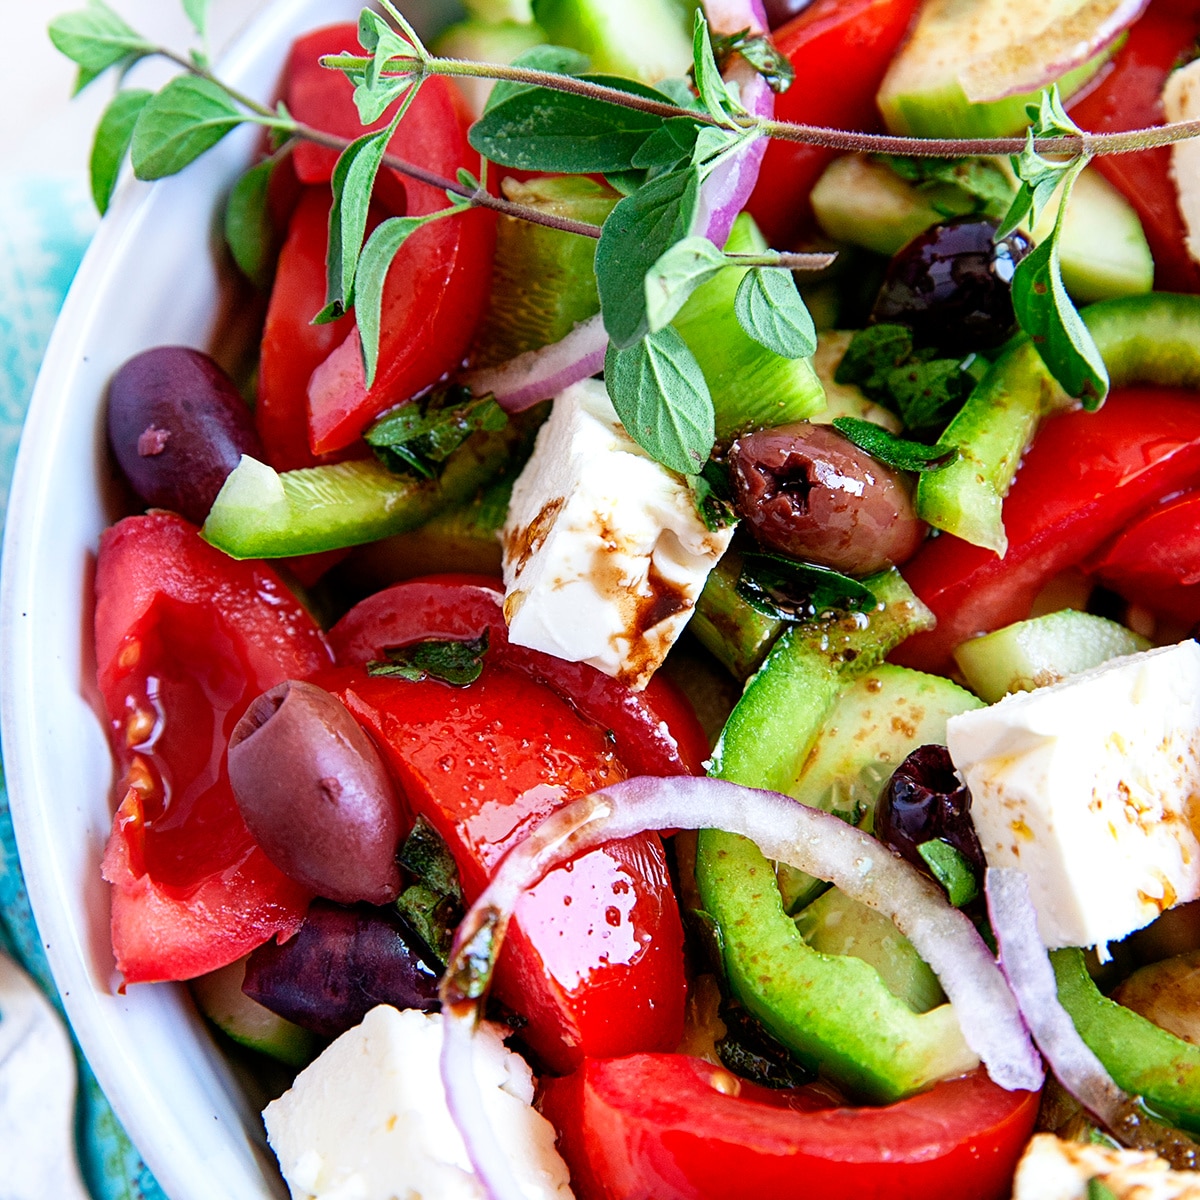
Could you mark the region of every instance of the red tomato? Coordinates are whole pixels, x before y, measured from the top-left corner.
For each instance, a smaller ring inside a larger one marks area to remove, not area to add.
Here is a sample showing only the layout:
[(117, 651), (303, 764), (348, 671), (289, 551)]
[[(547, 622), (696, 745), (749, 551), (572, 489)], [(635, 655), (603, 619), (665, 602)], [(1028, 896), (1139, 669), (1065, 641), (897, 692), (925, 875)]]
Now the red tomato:
[[(1102, 133), (1147, 127), (1165, 122), (1160, 95), (1167, 75), (1194, 46), (1200, 31), (1200, 4), (1195, 0), (1153, 0), (1100, 81), (1069, 107), (1070, 115), (1085, 130)], [(1171, 151), (1165, 147), (1133, 153), (1098, 157), (1094, 165), (1122, 192), (1138, 212), (1155, 261), (1155, 287), (1161, 290), (1200, 291), (1200, 270), (1187, 254), (1176, 189), (1170, 174)]]
[(641, 1054), (607, 1061), (588, 1060), (578, 1072), (547, 1085), (541, 1107), (560, 1132), (559, 1142), (580, 1200), (741, 1200), (748, 1196), (801, 1196), (806, 1200), (995, 1200), (1009, 1196), (1015, 1166), (1032, 1129), (1038, 1106), (1037, 1093), (1003, 1091), (981, 1070), (887, 1107), (838, 1108), (804, 1091), (771, 1094), (705, 1061), (681, 1055)]
[[(583, 720), (547, 688), (490, 660), (479, 679), (468, 687), (369, 676), (360, 668), (342, 668), (317, 681), (336, 693), (381, 747), (413, 814), (424, 815), (437, 829), (454, 856), (468, 901), (478, 895), (501, 856), (541, 819), (570, 800), (625, 777), (606, 731)], [(685, 995), (681, 924), (660, 839), (648, 834), (596, 849), (551, 872), (519, 903), (496, 973), (496, 995), (528, 1021), (521, 1035), (552, 1071), (574, 1070), (585, 1055), (672, 1048), (681, 1036)]]
[[(373, 386), (366, 388), (358, 336), (353, 331), (335, 349), (309, 386), (308, 437), (313, 454), (340, 450), (355, 441), (374, 416), (428, 388), (461, 363), (489, 295), (495, 231), (493, 214), (483, 208), (436, 221), (413, 234), (401, 249), (389, 273), (382, 302), (379, 362)], [(470, 116), (455, 85), (443, 76), (426, 79), (388, 146), (391, 154), (453, 181), (460, 167), (478, 171), (480, 160), (466, 139)], [(352, 138), (362, 135), (349, 81), (340, 73), (317, 66), (317, 57), (356, 46), (356, 25), (346, 24), (317, 31), (296, 42), (290, 63), (287, 99), (293, 116), (323, 130)], [(296, 147), (296, 171), (304, 182), (329, 180), (336, 153), (309, 144)], [(407, 214), (417, 216), (444, 209), (449, 202), (440, 189), (408, 179), (403, 184)], [(384, 201), (395, 208), (394, 197), (384, 196)]]
[(710, 746), (689, 704), (665, 678), (656, 675), (645, 690), (637, 693), (587, 664), (567, 662), (541, 652), (510, 644), (501, 604), (500, 582), (488, 576), (447, 575), (407, 581), (378, 592), (359, 603), (331, 629), (329, 637), (336, 661), (343, 665), (360, 664), (383, 656), (383, 650), (433, 638), (472, 639), (489, 632), (489, 657), (544, 683), (588, 720), (612, 732), (621, 763), (635, 775), (702, 774)]
[(1200, 478), (1200, 406), (1192, 392), (1151, 387), (1114, 390), (1100, 411), (1064, 413), (1044, 421), (1003, 505), (1003, 517), (1010, 545), (1004, 558), (945, 534), (931, 540), (902, 569), (906, 579), (939, 620), (936, 629), (907, 639), (893, 655), (894, 661), (935, 673), (950, 666), (952, 650), (965, 639), (1027, 617), (1036, 595), (1054, 575), (1081, 562), (1147, 508)]
[(1147, 513), (1094, 555), (1084, 566), (1095, 577), (1126, 598), (1141, 604), (1155, 613), (1168, 615), (1189, 625), (1200, 622), (1200, 491), (1192, 490)]
[(258, 563), (234, 561), (202, 541), (194, 528), (173, 513), (157, 512), (120, 521), (102, 536), (97, 567), (95, 626), (100, 689), (104, 698), (123, 796), (104, 859), (103, 876), (113, 885), (112, 938), (118, 966), (127, 982), (190, 978), (232, 962), (273, 935), (289, 935), (301, 924), (309, 897), (268, 862), (242, 822), (228, 782), (224, 757), (229, 735), (245, 708), (259, 693), (285, 679), (308, 675), (330, 661), (319, 630), (270, 569)]
[[(817, 0), (803, 12), (774, 33), (775, 46), (789, 59), (795, 71), (795, 83), (777, 99), (775, 116), (780, 120), (871, 132), (881, 128), (875, 97), (892, 58), (906, 34), (919, 0)], [(766, 150), (758, 182), (747, 206), (772, 246), (789, 246), (811, 226), (812, 216), (807, 195), (837, 151), (776, 140)]]

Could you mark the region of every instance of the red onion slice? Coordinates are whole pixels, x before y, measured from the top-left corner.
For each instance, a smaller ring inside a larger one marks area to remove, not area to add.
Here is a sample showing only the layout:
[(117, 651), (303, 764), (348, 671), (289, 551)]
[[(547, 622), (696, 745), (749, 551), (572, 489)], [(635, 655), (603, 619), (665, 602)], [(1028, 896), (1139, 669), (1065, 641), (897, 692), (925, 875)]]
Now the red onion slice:
[(768, 32), (768, 23), (764, 7), (760, 0), (705, 0), (703, 7), (711, 30), (718, 35), (732, 35), (747, 29), (752, 36), (765, 36)]
[(1061, 1083), (1083, 1107), (1111, 1128), (1117, 1126), (1131, 1101), (1114, 1082), (1103, 1065), (1081, 1037), (1068, 1013), (1059, 1002), (1054, 972), (1037, 927), (1037, 913), (1030, 897), (1028, 876), (1023, 872), (1012, 868), (988, 868), (985, 887), (990, 920), (999, 951), (1000, 966), (1009, 983), (1031, 1035)]
[(1110, 46), (1144, 11), (1149, 0), (1084, 0), (1074, 12), (1054, 19), (1039, 32), (992, 55), (967, 61), (957, 77), (968, 100), (974, 103), (991, 101), (1037, 91), (1049, 85)]
[(470, 1046), (489, 976), (518, 898), (553, 866), (592, 847), (641, 832), (714, 827), (749, 837), (767, 856), (834, 883), (848, 895), (889, 916), (934, 970), (955, 1009), (966, 1041), (984, 1061), (994, 1082), (1010, 1090), (1039, 1088), (1044, 1077), (1041, 1062), (1028, 1037), (1018, 1007), (993, 958), (969, 919), (950, 905), (936, 885), (873, 838), (833, 816), (775, 792), (753, 789), (717, 779), (638, 777), (597, 792), (553, 814), (510, 851), (459, 927), (441, 990), (445, 1027), (442, 1072), (448, 1101), (478, 1175), (496, 1200), (516, 1200), (520, 1195), (482, 1111), (470, 1065)]

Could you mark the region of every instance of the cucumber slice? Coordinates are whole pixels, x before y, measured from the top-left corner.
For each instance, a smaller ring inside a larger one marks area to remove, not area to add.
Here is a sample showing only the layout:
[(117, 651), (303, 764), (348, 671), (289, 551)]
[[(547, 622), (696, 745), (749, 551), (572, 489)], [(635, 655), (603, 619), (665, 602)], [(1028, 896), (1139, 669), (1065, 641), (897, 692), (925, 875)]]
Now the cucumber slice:
[(292, 1067), (301, 1067), (308, 1063), (314, 1055), (316, 1043), (312, 1033), (284, 1019), (245, 995), (242, 990), (247, 961), (244, 957), (223, 968), (192, 980), (189, 985), (193, 996), (202, 1013), (235, 1042), (269, 1056)]
[(686, 74), (692, 62), (692, 19), (697, 5), (686, 0), (533, 0), (533, 15), (552, 43), (577, 49), (590, 57), (593, 71), (639, 79), (646, 83)]
[(795, 919), (797, 929), (808, 945), (821, 954), (854, 956), (872, 966), (892, 994), (903, 1001), (916, 1013), (924, 1013), (947, 1001), (937, 977), (909, 941), (888, 918), (834, 889), (830, 889), (805, 908)]
[(826, 406), (823, 411), (813, 416), (812, 420), (817, 423), (830, 423), (837, 418), (847, 416), (870, 421), (898, 434), (902, 431), (903, 424), (896, 414), (871, 400), (856, 385), (837, 383), (835, 375), (855, 332), (843, 330), (829, 330), (819, 333), (816, 352), (812, 360), (813, 367), (824, 389)]
[[(889, 131), (924, 137), (997, 137), (1020, 132), (1029, 124), (1025, 105), (1036, 102), (1040, 88), (1007, 95), (1011, 88), (1004, 85), (1004, 63), (1019, 59), (1015, 47), (1036, 45), (1081, 7), (1081, 0), (927, 0), (920, 10), (916, 26), (889, 69), (876, 98)], [(1069, 96), (1095, 75), (1116, 49), (1111, 46), (1057, 80), (1063, 98)], [(966, 74), (986, 71), (998, 77), (992, 94), (1003, 98), (972, 103), (961, 79)], [(1014, 65), (1011, 80), (1019, 87), (1021, 78)]]
[(708, 576), (688, 626), (689, 631), (739, 680), (744, 680), (760, 667), (768, 652), (784, 627), (781, 621), (758, 612), (738, 595), (736, 586), (742, 567), (742, 557), (735, 551), (728, 551)]
[(1150, 641), (1112, 620), (1084, 612), (1064, 610), (1016, 623), (958, 646), (954, 653), (955, 660), (971, 688), (987, 703), (994, 703), (1010, 692), (1035, 690), (1097, 666), (1110, 659), (1150, 649)]
[[(502, 14), (494, 19), (474, 17), (449, 27), (433, 44), (431, 49), (437, 56), (508, 65), (524, 52), (546, 41), (545, 33), (531, 19), (529, 0), (522, 3), (479, 5), (497, 10)], [(469, 77), (453, 77), (475, 117), (481, 115), (495, 80)], [(525, 15), (514, 17), (507, 11), (514, 8)]]

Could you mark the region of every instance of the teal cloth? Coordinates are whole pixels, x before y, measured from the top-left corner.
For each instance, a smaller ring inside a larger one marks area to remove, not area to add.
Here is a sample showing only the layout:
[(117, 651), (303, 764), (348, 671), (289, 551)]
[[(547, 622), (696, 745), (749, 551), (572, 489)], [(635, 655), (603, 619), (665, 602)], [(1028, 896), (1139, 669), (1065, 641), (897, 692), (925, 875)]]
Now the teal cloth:
[[(97, 221), (82, 181), (0, 176), (0, 524), (2, 528), (20, 430), (53, 323)], [(166, 1200), (165, 1195), (131, 1144), (77, 1047), (79, 1066), (77, 1145), (83, 1176), (95, 1200)], [(33, 976), (62, 1011), (24, 889), (0, 766), (0, 942)]]

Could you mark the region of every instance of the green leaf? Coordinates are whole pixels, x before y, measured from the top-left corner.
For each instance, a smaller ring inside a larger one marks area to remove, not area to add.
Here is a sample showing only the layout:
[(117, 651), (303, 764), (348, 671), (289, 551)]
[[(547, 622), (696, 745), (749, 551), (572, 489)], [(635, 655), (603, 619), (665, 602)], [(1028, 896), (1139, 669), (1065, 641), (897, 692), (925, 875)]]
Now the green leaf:
[(398, 251), (415, 230), (435, 219), (460, 209), (451, 208), (421, 217), (389, 218), (376, 228), (363, 249), (358, 261), (355, 283), (356, 295), (356, 319), (362, 346), (366, 384), (369, 388), (373, 383), (377, 368), (383, 291), (388, 270)]
[(201, 38), (205, 37), (209, 4), (209, 0), (182, 0), (182, 5), (185, 13), (196, 32)]
[(715, 419), (711, 396), (700, 367), (681, 336), (670, 325), (623, 350), (610, 345), (605, 364), (606, 389), (628, 434), (657, 461), (680, 474), (695, 475), (710, 457), (715, 439)]
[(1086, 1200), (1118, 1200), (1117, 1194), (1099, 1177), (1092, 1177), (1087, 1183)]
[(757, 343), (783, 357), (793, 359), (810, 357), (816, 350), (816, 332), (814, 323), (800, 295), (790, 270), (771, 267), (755, 267), (750, 269), (739, 284), (735, 297), (735, 315), (744, 332)]
[(645, 277), (644, 284), (647, 318), (650, 331), (654, 332), (669, 324), (696, 288), (714, 276), (728, 265), (727, 257), (705, 237), (693, 236), (675, 243), (659, 258)]
[[(519, 169), (564, 173), (603, 173), (627, 170), (644, 141), (663, 125), (664, 118), (605, 101), (548, 89), (526, 87), (489, 108), (469, 131), (470, 144), (479, 153), (499, 164)], [(666, 102), (662, 95), (631, 80), (587, 75), (588, 80)]]
[(396, 908), (402, 918), (419, 937), (444, 969), (456, 928), (462, 916), (463, 895), (456, 865), (444, 841), (433, 826), (425, 817), (419, 815), (397, 856), (397, 862), (417, 881), (404, 890), (396, 902)]
[(595, 256), (595, 269), (605, 329), (618, 350), (635, 344), (648, 330), (645, 277), (670, 247), (690, 234), (699, 204), (700, 172), (693, 167), (657, 177), (617, 203), (604, 223)]
[(805, 621), (831, 610), (864, 611), (877, 605), (874, 594), (865, 584), (825, 567), (797, 561), (780, 555), (748, 552), (744, 555), (742, 572), (736, 584), (738, 594), (760, 614), (790, 622)]
[[(511, 65), (528, 69), (574, 76), (585, 74), (590, 66), (590, 59), (584, 54), (572, 48), (547, 44), (533, 47), (523, 52), (514, 59)], [(496, 81), (485, 103), (483, 112), (486, 113), (519, 93), (531, 90), (534, 85), (503, 81)]]
[[(354, 98), (361, 124), (368, 125), (379, 119), (390, 105), (405, 94), (416, 83), (420, 60), (416, 49), (410, 41), (396, 32), (374, 12), (364, 8), (359, 20), (359, 40), (372, 55), (365, 72), (345, 72), (355, 84)], [(396, 75), (396, 70), (412, 70), (414, 74)]]
[(1080, 399), (1087, 410), (1094, 410), (1102, 404), (1109, 390), (1109, 377), (1102, 356), (1063, 284), (1058, 246), (1062, 223), (1074, 181), (1087, 163), (1086, 157), (1074, 161), (1066, 181), (1057, 220), (1050, 235), (1018, 264), (1012, 280), (1013, 306), (1019, 325), (1030, 337), (1049, 372), (1069, 396)]
[(953, 845), (939, 839), (934, 839), (918, 844), (917, 850), (935, 878), (943, 887), (951, 904), (958, 909), (972, 900), (979, 894), (978, 881), (968, 860)]
[(765, 79), (772, 91), (778, 94), (786, 91), (794, 81), (795, 73), (790, 61), (777, 50), (769, 38), (761, 36), (751, 36), (748, 28), (737, 33), (713, 39), (713, 50), (719, 66), (723, 72), (728, 58), (738, 53)]
[(225, 207), (223, 227), (226, 242), (237, 266), (257, 287), (265, 289), (270, 280), (275, 237), (268, 205), (269, 184), (275, 163), (271, 160), (264, 160), (243, 173), (232, 189)]
[(398, 648), (385, 648), (383, 660), (373, 660), (367, 663), (367, 672), (369, 676), (397, 677), (416, 682), (432, 678), (456, 686), (465, 686), (477, 680), (482, 673), (484, 657), (488, 648), (488, 633), (486, 629), (479, 638), (470, 640), (429, 640)]
[(143, 107), (134, 127), (131, 146), (131, 155), (135, 173), (139, 179), (154, 180), (177, 173), (213, 146), (245, 119), (224, 90), (208, 80), (183, 74), (173, 79)]
[[(892, 171), (924, 192), (933, 194), (935, 208), (949, 216), (978, 212), (997, 222), (1008, 212), (1013, 202), (1016, 190), (1009, 176), (994, 160), (986, 158), (922, 158), (886, 155), (875, 155), (876, 159), (886, 164)], [(952, 197), (961, 197), (961, 203), (950, 204)]]
[(739, 515), (734, 504), (727, 468), (710, 458), (699, 474), (691, 474), (687, 478), (697, 510), (706, 528), (711, 532), (717, 532), (737, 523)]
[(947, 465), (959, 456), (955, 447), (931, 446), (898, 437), (886, 429), (872, 422), (852, 417), (838, 417), (832, 422), (833, 426), (851, 442), (879, 461), (898, 470), (920, 472), (938, 469)]
[(118, 179), (121, 166), (131, 141), (134, 127), (143, 108), (154, 93), (145, 90), (127, 89), (118, 91), (105, 109), (97, 128), (92, 147), (89, 166), (92, 197), (101, 216), (107, 212)]
[(984, 363), (977, 355), (971, 355), (966, 360), (948, 359), (913, 360), (886, 373), (885, 380), (886, 395), (881, 396), (881, 402), (898, 413), (909, 430), (929, 430), (943, 428), (958, 411), (981, 376)]
[(686, 117), (677, 117), (666, 120), (661, 127), (649, 136), (633, 157), (632, 166), (639, 169), (673, 168), (683, 161), (690, 161), (694, 153), (699, 127), (694, 120)]
[(888, 394), (887, 377), (890, 372), (906, 363), (913, 352), (912, 332), (907, 326), (889, 323), (881, 323), (867, 328), (855, 334), (836, 369), (834, 377), (836, 383), (858, 385), (870, 398), (877, 399)]
[(694, 15), (693, 36), (693, 74), (700, 99), (709, 113), (727, 125), (731, 113), (744, 111), (730, 93), (722, 77), (714, 55), (707, 22), (702, 9), (697, 7)]
[(61, 14), (53, 19), (48, 26), (48, 36), (56, 48), (80, 67), (80, 73), (76, 88), (76, 93), (108, 68), (128, 60), (134, 60), (154, 51), (154, 45), (144, 39), (115, 12), (100, 0), (90, 0), (86, 9)]
[(435, 478), (444, 462), (476, 431), (497, 432), (506, 426), (508, 417), (491, 396), (474, 398), (462, 388), (452, 390), (404, 405), (369, 428), (364, 436), (366, 441), (390, 470), (398, 474), (411, 474), (421, 478)]

